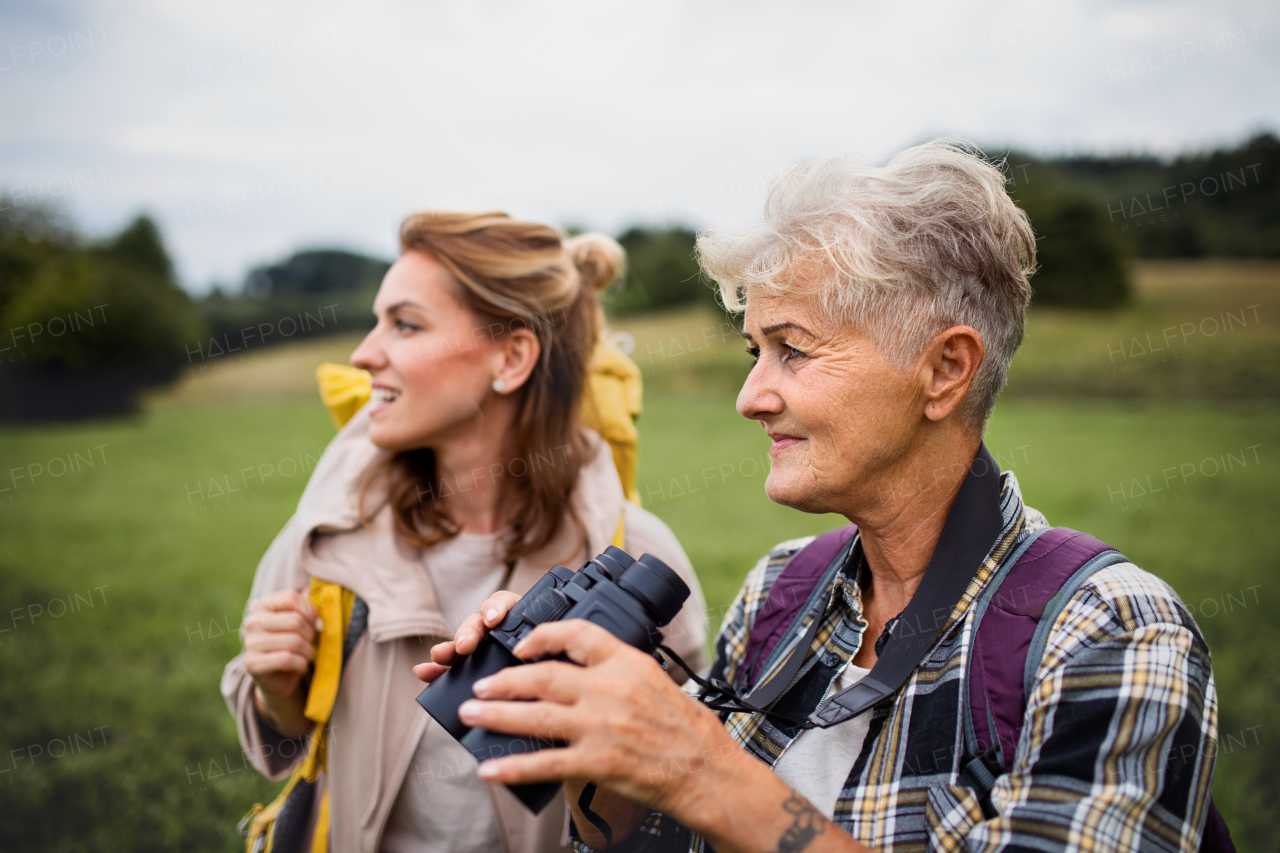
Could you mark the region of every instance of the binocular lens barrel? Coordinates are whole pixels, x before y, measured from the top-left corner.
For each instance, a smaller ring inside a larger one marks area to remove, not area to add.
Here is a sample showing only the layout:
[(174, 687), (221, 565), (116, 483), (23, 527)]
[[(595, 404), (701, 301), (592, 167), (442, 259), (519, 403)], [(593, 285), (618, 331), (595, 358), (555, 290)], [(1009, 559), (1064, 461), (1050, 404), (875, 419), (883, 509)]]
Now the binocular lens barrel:
[(673, 570), (651, 555), (646, 554), (629, 568), (618, 581), (618, 586), (630, 593), (642, 602), (658, 626), (665, 626), (677, 615), (690, 594), (690, 589)]

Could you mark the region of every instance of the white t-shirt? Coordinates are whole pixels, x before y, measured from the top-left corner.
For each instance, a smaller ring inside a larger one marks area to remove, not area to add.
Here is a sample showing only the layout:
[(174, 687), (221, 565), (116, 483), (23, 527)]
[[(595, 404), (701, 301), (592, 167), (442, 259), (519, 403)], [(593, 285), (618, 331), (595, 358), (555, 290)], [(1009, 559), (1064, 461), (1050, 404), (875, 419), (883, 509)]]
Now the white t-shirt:
[(462, 532), (424, 552), (423, 562), (435, 589), (438, 604), (450, 631), (455, 631), (468, 616), (478, 612), (483, 601), (497, 591), (507, 572), (507, 567), (502, 558), (502, 533), (478, 535)]
[[(838, 797), (861, 751), (869, 728), (870, 713), (869, 709), (851, 719), (830, 728), (816, 728), (804, 731), (793, 741), (773, 767), (775, 774), (808, 800), (828, 818), (832, 817)], [(870, 672), (849, 662), (826, 693), (828, 697), (858, 682)]]
[[(477, 776), (475, 759), (432, 719), (418, 744), (384, 830), (380, 850), (386, 853), (491, 853), (501, 848), (496, 818), (485, 783)], [(501, 557), (501, 534), (479, 535), (461, 533), (424, 552), (424, 566), (435, 587), (438, 603), (450, 631), (455, 631), (466, 617), (478, 611), (481, 603), (498, 589), (507, 573)]]

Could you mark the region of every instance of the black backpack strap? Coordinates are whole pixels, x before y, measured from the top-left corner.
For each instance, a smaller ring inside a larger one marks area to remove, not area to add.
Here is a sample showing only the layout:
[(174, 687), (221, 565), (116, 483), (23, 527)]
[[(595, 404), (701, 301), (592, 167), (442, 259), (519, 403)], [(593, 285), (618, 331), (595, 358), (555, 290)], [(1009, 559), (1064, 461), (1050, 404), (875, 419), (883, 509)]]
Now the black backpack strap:
[(344, 668), (356, 645), (367, 629), (368, 615), (368, 604), (357, 595), (354, 600), (343, 647), (343, 664)]
[(809, 626), (794, 647), (799, 653), (792, 653), (770, 679), (758, 685), (745, 697), (746, 701), (759, 708), (768, 708), (782, 696), (798, 674), (816, 635), (818, 629), (823, 620), (821, 609), (813, 612)]
[(844, 722), (893, 695), (912, 674), (938, 639), (1002, 530), (1000, 469), (983, 443), (979, 449), (954, 500), (921, 582), (893, 629), (891, 638), (868, 675), (855, 684), (826, 699), (808, 718), (813, 725), (825, 728)]
[[(700, 699), (708, 708), (721, 713), (747, 712), (764, 714), (790, 726), (812, 728), (812, 724), (772, 712), (771, 707), (803, 673), (805, 662), (815, 660), (807, 654), (822, 621), (824, 596), (851, 553), (857, 527), (850, 525), (821, 534), (794, 554), (775, 581), (750, 630), (742, 663), (732, 685), (715, 676), (701, 677), (672, 649), (660, 643), (659, 650), (686, 672), (701, 689)], [(810, 616), (809, 625), (799, 639), (789, 645), (779, 645), (783, 638), (795, 635), (806, 616)], [(746, 697), (740, 691), (753, 684), (758, 673), (771, 673), (764, 683), (754, 685)], [(781, 667), (771, 672), (777, 659), (786, 654)]]

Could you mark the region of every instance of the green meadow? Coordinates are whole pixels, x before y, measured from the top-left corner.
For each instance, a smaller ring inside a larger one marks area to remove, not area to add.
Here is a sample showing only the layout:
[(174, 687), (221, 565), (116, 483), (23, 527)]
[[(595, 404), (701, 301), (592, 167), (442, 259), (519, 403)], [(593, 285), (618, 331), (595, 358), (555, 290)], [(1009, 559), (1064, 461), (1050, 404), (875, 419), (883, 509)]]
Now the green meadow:
[[(180, 383), (130, 419), (0, 430), (0, 678), (0, 850), (238, 850), (235, 822), (254, 801), (267, 801), (276, 789), (247, 768), (217, 687), (223, 664), (238, 651), (237, 625), (257, 561), (294, 506), (308, 475), (334, 430), (314, 393), (312, 370), (320, 360), (344, 360), (354, 341), (339, 338), (257, 352), (236, 363), (193, 363)], [(1273, 308), (1280, 289), (1280, 264), (1144, 265), (1134, 305), (1108, 314), (1033, 310), (1026, 340), (987, 435), (988, 446), (1021, 483), (1025, 498), (1057, 524), (1089, 530), (1171, 584), (1191, 607), (1213, 651), (1219, 699), (1220, 751), (1215, 796), (1243, 852), (1279, 849), (1276, 700), (1280, 693), (1280, 620), (1275, 619), (1280, 548), (1275, 537), (1280, 479), (1280, 340)], [(733, 398), (748, 361), (731, 327), (709, 310), (617, 321), (646, 377), (639, 483), (642, 498), (679, 536), (696, 567), (715, 623), (749, 567), (776, 542), (844, 523), (842, 518), (805, 515), (771, 504), (763, 492), (768, 443), (759, 426), (736, 415)]]

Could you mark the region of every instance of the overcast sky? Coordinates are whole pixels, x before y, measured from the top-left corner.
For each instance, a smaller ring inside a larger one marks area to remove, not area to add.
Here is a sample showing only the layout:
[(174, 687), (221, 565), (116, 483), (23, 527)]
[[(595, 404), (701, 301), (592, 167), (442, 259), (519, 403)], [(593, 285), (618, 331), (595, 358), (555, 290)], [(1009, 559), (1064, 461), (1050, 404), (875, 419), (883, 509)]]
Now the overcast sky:
[(306, 247), (335, 245), (392, 257), (399, 219), (418, 208), (500, 209), (521, 216), (615, 232), (625, 225), (680, 221), (697, 227), (742, 225), (757, 218), (767, 177), (799, 159), (844, 151), (875, 161), (932, 135), (962, 135), (996, 150), (1009, 145), (1040, 152), (1147, 151), (1163, 154), (1238, 142), (1258, 130), (1280, 128), (1280, 5), (1273, 0), (1204, 2), (824, 2), (759, 4), (748, 2), (316, 2), (3, 2), (0, 9), (0, 206), (26, 196), (58, 201), (91, 233), (114, 231), (140, 210), (158, 218), (187, 288), (200, 293), (217, 281), (239, 285), (247, 268)]

